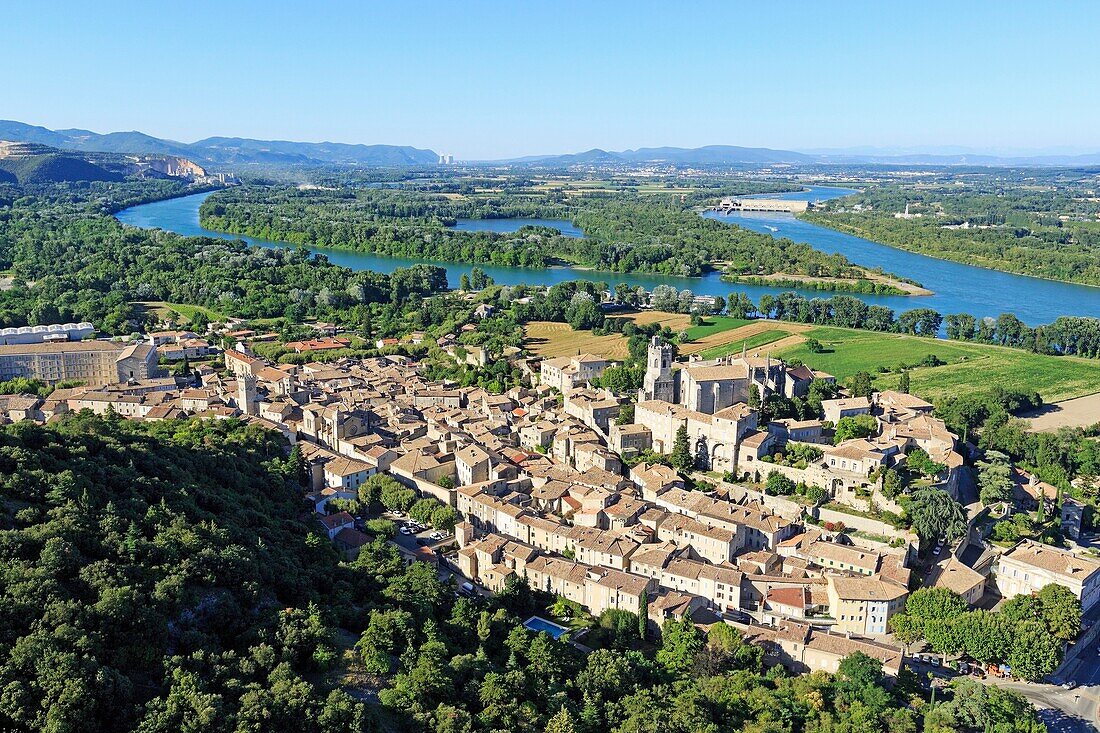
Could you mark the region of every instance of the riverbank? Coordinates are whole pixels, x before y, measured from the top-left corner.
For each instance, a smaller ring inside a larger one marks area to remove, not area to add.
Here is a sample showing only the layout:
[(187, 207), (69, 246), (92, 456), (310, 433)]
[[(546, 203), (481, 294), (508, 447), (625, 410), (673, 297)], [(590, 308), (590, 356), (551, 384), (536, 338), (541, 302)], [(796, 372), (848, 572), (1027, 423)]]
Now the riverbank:
[[(935, 294), (920, 299), (919, 305), (944, 313), (969, 313), (980, 319), (1012, 312), (1030, 326), (1049, 323), (1064, 315), (1100, 318), (1100, 293), (1097, 289), (998, 272), (939, 260), (875, 243), (805, 222), (790, 215), (762, 216), (747, 215), (719, 219), (749, 229), (808, 244), (824, 252), (837, 252), (864, 266), (916, 280)], [(650, 291), (657, 285), (668, 285), (700, 295), (728, 297), (739, 291), (757, 302), (761, 296), (793, 291), (809, 299), (821, 297), (820, 290), (723, 283), (718, 271), (699, 277), (651, 274), (633, 275), (611, 272), (580, 270), (574, 267), (533, 269), (476, 264), (500, 285), (551, 285), (575, 279), (640, 287)], [(209, 194), (198, 194), (134, 206), (115, 215), (123, 224), (147, 228), (160, 228), (183, 235), (239, 239), (264, 248), (285, 248), (287, 243), (223, 234), (200, 227), (198, 209)], [(388, 273), (424, 260), (376, 256), (358, 252), (312, 247), (310, 251), (325, 256), (333, 263), (356, 271), (367, 270)], [(858, 300), (899, 312), (915, 307), (912, 297), (853, 293)], [(435, 263), (446, 268), (451, 286), (456, 288), (462, 274), (468, 274), (475, 264)], [(796, 194), (820, 201), (847, 193), (816, 189)]]
[[(960, 252), (957, 257), (950, 257), (943, 254), (933, 254), (911, 246), (905, 246), (898, 242), (883, 241), (884, 238), (878, 237), (872, 240), (883, 246), (940, 261), (954, 263), (989, 271), (1049, 282), (1091, 288), (1100, 290), (1100, 283), (1053, 278), (1036, 274), (1032, 271), (1025, 270), (1023, 266), (1018, 269), (1007, 269), (983, 263), (970, 253)], [(874, 232), (852, 225), (839, 222), (829, 218), (820, 211), (808, 211), (794, 215), (797, 219), (844, 234), (865, 239), (876, 237)]]
[[(906, 278), (868, 268), (805, 245), (793, 245), (747, 229), (722, 223), (716, 228), (708, 218), (682, 212), (680, 218), (648, 220), (654, 212), (647, 208), (578, 209), (573, 219), (495, 216), (484, 212), (480, 218), (443, 218), (442, 229), (425, 217), (413, 220), (391, 215), (364, 230), (357, 229), (362, 213), (346, 216), (341, 209), (302, 207), (296, 202), (269, 203), (264, 190), (249, 192), (236, 206), (252, 207), (229, 217), (226, 212), (234, 203), (215, 198), (199, 206), (199, 226), (206, 231), (241, 237), (268, 237), (311, 249), (322, 241), (326, 248), (378, 257), (400, 257), (473, 266), (520, 266), (534, 270), (556, 268), (594, 274), (607, 273), (607, 280), (672, 273), (705, 279), (713, 274), (730, 283), (813, 291), (885, 296), (931, 295)], [(753, 270), (769, 274), (735, 277), (724, 274), (731, 262), (751, 262)], [(347, 226), (325, 225), (326, 216)], [(596, 234), (589, 237), (584, 228), (594, 226)], [(803, 189), (795, 195), (809, 195), (813, 189)], [(280, 215), (279, 205), (289, 207), (285, 215)], [(563, 245), (562, 240), (589, 240)], [(338, 207), (337, 202), (321, 206)]]
[(779, 272), (765, 275), (737, 275), (723, 274), (722, 281), (732, 284), (773, 285), (777, 287), (798, 287), (803, 286), (827, 292), (850, 293), (867, 293), (862, 284), (865, 282), (880, 285), (870, 294), (883, 295), (916, 296), (932, 296), (934, 292), (919, 285), (907, 282), (879, 273), (863, 270), (863, 278), (832, 278)]

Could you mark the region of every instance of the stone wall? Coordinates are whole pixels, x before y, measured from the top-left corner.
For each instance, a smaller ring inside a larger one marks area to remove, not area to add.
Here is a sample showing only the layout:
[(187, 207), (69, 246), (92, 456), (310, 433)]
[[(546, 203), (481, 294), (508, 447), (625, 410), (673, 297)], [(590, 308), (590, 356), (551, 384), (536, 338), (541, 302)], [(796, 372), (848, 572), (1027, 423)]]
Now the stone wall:
[[(800, 519), (806, 509), (803, 505), (795, 501), (779, 496), (771, 496), (746, 486), (719, 481), (718, 485), (727, 492), (734, 501), (740, 502), (745, 499), (750, 502), (762, 505), (775, 514), (790, 521), (796, 521)], [(712, 482), (714, 480), (702, 475), (698, 475), (697, 480)]]
[(820, 521), (841, 522), (848, 527), (892, 538), (899, 538), (909, 542), (913, 535), (906, 530), (898, 529), (889, 524), (873, 518), (860, 516), (818, 506), (809, 513)]

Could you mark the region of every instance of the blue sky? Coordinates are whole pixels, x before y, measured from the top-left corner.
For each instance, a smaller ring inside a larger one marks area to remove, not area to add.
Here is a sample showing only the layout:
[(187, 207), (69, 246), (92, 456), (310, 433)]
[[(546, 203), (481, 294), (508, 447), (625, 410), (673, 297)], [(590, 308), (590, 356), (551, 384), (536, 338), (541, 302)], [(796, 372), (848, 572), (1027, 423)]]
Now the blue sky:
[(723, 144), (799, 149), (868, 146), (892, 148), (958, 146), (997, 151), (1100, 151), (1100, 2), (789, 2), (785, 3), (555, 2), (253, 2), (240, 0), (169, 2), (42, 2), (8, 3), (0, 29), (0, 116), (55, 128), (80, 127), (102, 132), (134, 129), (187, 142), (211, 135), (416, 145), (468, 159), (649, 146)]

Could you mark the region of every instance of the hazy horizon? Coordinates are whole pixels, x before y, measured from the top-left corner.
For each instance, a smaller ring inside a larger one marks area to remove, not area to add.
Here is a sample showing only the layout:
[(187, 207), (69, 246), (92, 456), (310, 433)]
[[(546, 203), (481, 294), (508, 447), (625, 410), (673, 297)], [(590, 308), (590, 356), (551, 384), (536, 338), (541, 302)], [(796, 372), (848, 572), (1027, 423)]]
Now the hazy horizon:
[(932, 2), (915, 7), (858, 2), (841, 5), (745, 6), (711, 3), (685, 10), (657, 3), (561, 3), (548, 7), (477, 1), (460, 5), (412, 2), (395, 7), (324, 1), (309, 8), (254, 2), (153, 6), (129, 0), (94, 5), (12, 6), (0, 35), (10, 76), (0, 116), (54, 129), (80, 128), (101, 132), (134, 130), (187, 143), (215, 135), (277, 140), (407, 145), (474, 160), (667, 146), (731, 145), (801, 151), (963, 153), (1022, 156), (1100, 152), (1100, 96), (1078, 85), (1073, 69), (1095, 68), (1100, 54), (1094, 40), (1100, 30), (1100, 7), (1063, 3), (1034, 6)]
[[(855, 145), (846, 147), (783, 147), (772, 145), (744, 146), (734, 141), (706, 143), (692, 146), (667, 144), (613, 148), (599, 148), (611, 152), (623, 152), (647, 148), (695, 148), (711, 146), (755, 147), (796, 152), (808, 155), (835, 156), (850, 155), (875, 156), (934, 155), (954, 156), (963, 155), (975, 155), (1001, 157), (1036, 157), (1062, 155), (1069, 156), (1100, 153), (1100, 144), (1095, 148), (1068, 146), (1054, 146), (1043, 148), (1028, 148), (974, 147), (950, 145), (911, 146), (907, 147), (886, 145), (882, 146)], [(190, 144), (212, 137), (237, 138), (248, 137), (228, 131), (204, 137), (191, 137), (176, 138), (160, 135), (147, 129), (93, 129), (81, 124), (53, 127), (26, 120), (9, 120), (62, 132), (79, 130), (97, 134), (118, 133), (140, 133), (181, 143)], [(534, 157), (576, 154), (598, 149), (594, 146), (582, 146), (568, 150), (530, 151), (502, 158), (455, 158), (467, 162), (484, 162), (503, 161)], [(263, 138), (272, 142), (287, 142), (360, 145), (409, 145), (399, 141), (318, 139)], [(434, 149), (429, 146), (410, 146), (422, 149)], [(436, 149), (437, 154), (445, 152)]]

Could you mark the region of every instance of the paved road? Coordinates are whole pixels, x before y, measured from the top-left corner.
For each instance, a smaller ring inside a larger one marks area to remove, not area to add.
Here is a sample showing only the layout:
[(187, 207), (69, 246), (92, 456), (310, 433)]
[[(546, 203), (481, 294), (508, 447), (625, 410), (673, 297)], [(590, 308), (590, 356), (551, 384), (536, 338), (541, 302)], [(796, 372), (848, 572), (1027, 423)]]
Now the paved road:
[(1099, 730), (1096, 724), (1098, 687), (1080, 687), (1070, 691), (1064, 690), (1056, 685), (1033, 683), (993, 681), (991, 684), (1018, 692), (1030, 701), (1039, 709), (1041, 718), (1051, 733), (1095, 733)]
[[(1041, 718), (1052, 733), (1098, 733), (1100, 728), (1100, 659), (1097, 655), (1097, 644), (1094, 638), (1086, 636), (1085, 640), (1072, 647), (1058, 679), (1075, 681), (1078, 687), (1068, 691), (1058, 685), (1043, 683), (1011, 682), (989, 679), (990, 684), (1019, 692), (1039, 709)], [(1094, 618), (1097, 612), (1094, 608), (1088, 615)]]
[[(1017, 692), (1033, 703), (1039, 711), (1040, 717), (1051, 733), (1100, 733), (1100, 658), (1097, 654), (1097, 645), (1095, 641), (1073, 647), (1060, 679), (1071, 679), (1079, 685), (1071, 691), (1054, 684), (1005, 681), (992, 677), (984, 678), (985, 683)], [(954, 679), (955, 675), (946, 668), (926, 665), (913, 660), (911, 667), (922, 677), (929, 672), (946, 681)]]

